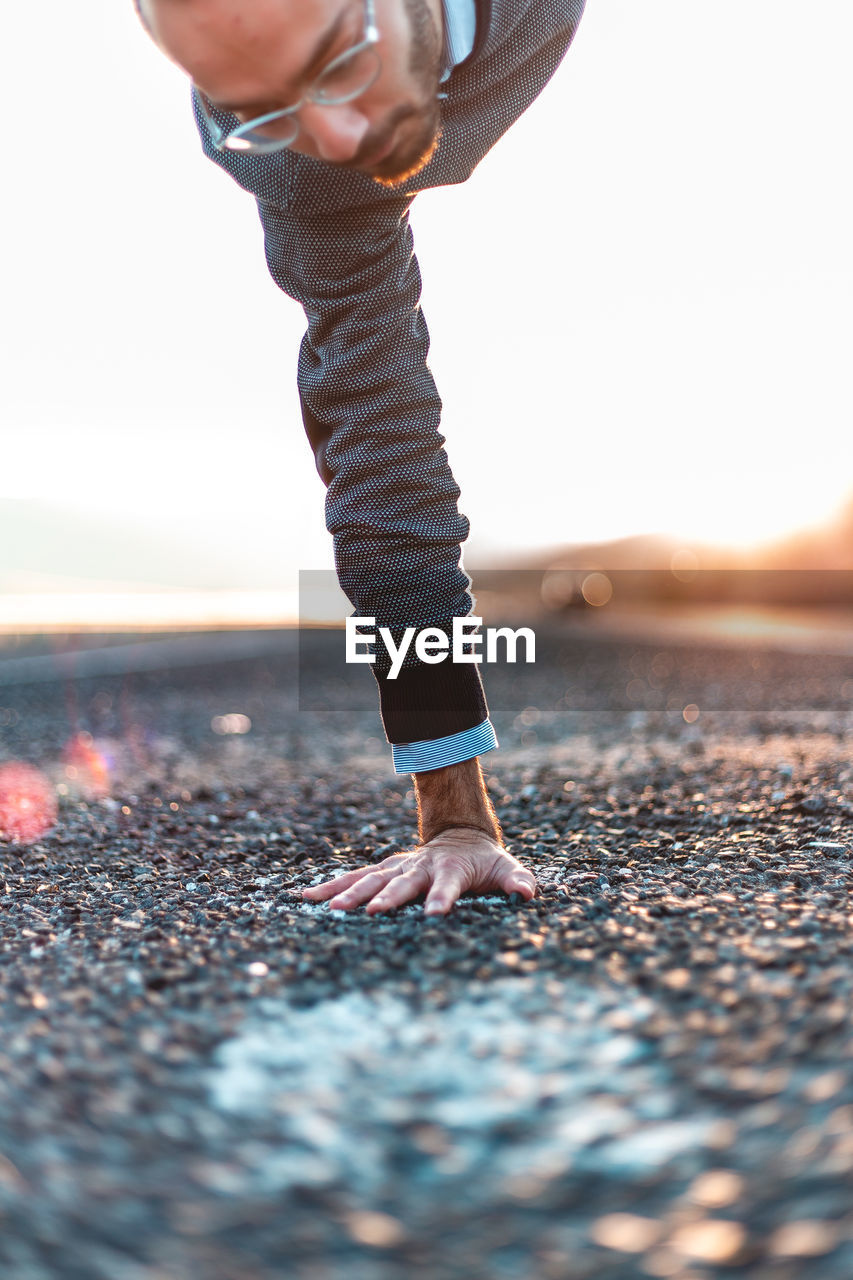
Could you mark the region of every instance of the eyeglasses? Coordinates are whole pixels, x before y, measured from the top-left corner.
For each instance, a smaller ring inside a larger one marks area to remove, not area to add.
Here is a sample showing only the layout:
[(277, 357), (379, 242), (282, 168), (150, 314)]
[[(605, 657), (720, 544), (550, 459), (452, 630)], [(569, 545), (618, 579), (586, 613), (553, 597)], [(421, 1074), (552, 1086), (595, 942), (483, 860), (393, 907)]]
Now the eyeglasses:
[(230, 150), (256, 154), (275, 152), (289, 147), (297, 137), (299, 126), (293, 115), (307, 102), (331, 106), (347, 103), (364, 93), (378, 78), (382, 64), (375, 46), (381, 37), (375, 22), (375, 0), (365, 0), (365, 19), (363, 40), (331, 61), (313, 82), (304, 96), (291, 106), (262, 115), (229, 130), (223, 130), (213, 118), (214, 106), (198, 88), (194, 89), (214, 146), (219, 151)]

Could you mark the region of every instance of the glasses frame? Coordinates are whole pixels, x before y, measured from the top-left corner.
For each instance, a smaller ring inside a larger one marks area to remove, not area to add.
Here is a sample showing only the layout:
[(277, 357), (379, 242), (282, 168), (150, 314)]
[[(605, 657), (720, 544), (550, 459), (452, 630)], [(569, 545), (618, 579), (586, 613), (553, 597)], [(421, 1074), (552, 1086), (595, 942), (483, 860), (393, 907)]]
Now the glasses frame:
[(372, 49), (381, 40), (375, 17), (375, 0), (365, 0), (364, 34), (362, 41), (339, 55), (326, 65), (300, 100), (291, 106), (258, 116), (230, 130), (223, 130), (213, 118), (213, 105), (202, 91), (194, 84), (193, 89), (214, 146), (219, 151), (233, 151), (245, 154), (265, 154), (287, 149), (298, 136), (299, 126), (297, 120), (292, 120), (292, 133), (287, 137), (272, 138), (268, 140), (247, 140), (246, 135), (263, 126), (293, 115), (307, 102), (330, 106), (341, 105), (356, 99), (374, 84), (383, 66), (378, 52), (374, 52), (375, 70), (370, 80), (355, 92), (339, 97), (316, 96), (316, 88), (323, 78), (360, 53)]

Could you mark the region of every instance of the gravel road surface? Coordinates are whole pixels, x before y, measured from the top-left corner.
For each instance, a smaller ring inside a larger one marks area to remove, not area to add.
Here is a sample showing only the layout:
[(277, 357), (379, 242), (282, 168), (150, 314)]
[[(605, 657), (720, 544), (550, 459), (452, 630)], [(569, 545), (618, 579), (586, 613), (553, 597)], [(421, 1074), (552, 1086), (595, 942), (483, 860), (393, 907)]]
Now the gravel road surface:
[(6, 766), (6, 836), (10, 828), (9, 763), (36, 766), (59, 805), (55, 825), (26, 843), (0, 839), (0, 1275), (18, 1280), (389, 1280), (405, 1277), (633, 1280), (638, 1277), (846, 1280), (853, 1272), (853, 905), (853, 657), (751, 645), (605, 637), (578, 626), (540, 635), (536, 665), (489, 669), (486, 685), (502, 748), (483, 760), (508, 845), (537, 872), (540, 893), (526, 905), (501, 897), (464, 899), (447, 918), (425, 920), (420, 903), (381, 918), (302, 903), (300, 887), (413, 842), (411, 779), (393, 775), (369, 672), (341, 667), (339, 634), (303, 634), (300, 688), (296, 633), (76, 640), (86, 657), (38, 639), (0, 647), (0, 769)]

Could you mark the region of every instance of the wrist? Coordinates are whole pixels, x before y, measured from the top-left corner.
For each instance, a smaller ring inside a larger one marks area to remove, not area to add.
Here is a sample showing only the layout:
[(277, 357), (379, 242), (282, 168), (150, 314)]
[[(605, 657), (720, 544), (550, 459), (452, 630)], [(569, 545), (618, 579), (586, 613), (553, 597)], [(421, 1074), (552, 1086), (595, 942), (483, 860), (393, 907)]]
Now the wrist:
[(479, 830), (500, 844), (502, 843), (499, 823), (485, 789), (479, 758), (475, 758), (439, 769), (413, 775), (418, 803), (419, 837), (421, 844), (426, 843), (448, 828), (457, 827)]
[[(432, 830), (427, 839), (432, 840), (440, 836), (453, 834), (459, 832), (464, 840), (466, 833), (475, 833), (488, 839), (501, 848), (505, 848), (499, 829), (491, 825), (487, 826), (478, 824), (451, 822), (437, 830)], [(426, 839), (421, 839), (421, 843), (428, 843)], [(473, 834), (468, 839), (474, 839)]]

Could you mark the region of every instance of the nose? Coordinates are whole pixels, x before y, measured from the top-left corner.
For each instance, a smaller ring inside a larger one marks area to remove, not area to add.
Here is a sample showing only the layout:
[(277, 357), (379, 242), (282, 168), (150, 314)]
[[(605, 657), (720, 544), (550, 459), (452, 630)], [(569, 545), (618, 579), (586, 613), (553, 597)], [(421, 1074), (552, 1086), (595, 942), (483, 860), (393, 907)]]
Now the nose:
[(321, 105), (309, 102), (302, 107), (299, 114), (300, 130), (312, 140), (321, 159), (332, 162), (345, 163), (354, 157), (369, 128), (369, 120), (351, 104), (331, 105)]

